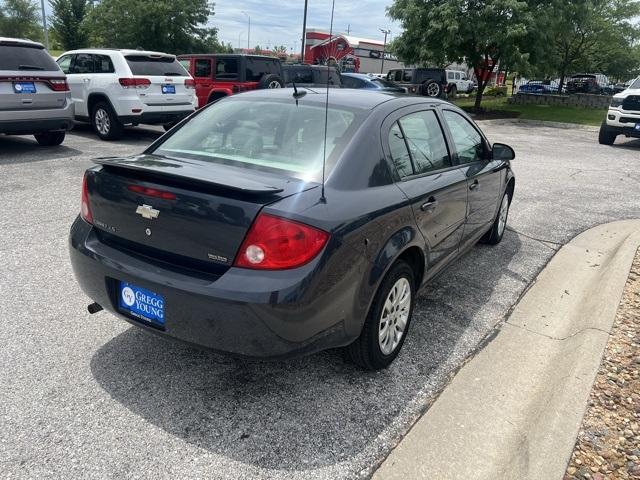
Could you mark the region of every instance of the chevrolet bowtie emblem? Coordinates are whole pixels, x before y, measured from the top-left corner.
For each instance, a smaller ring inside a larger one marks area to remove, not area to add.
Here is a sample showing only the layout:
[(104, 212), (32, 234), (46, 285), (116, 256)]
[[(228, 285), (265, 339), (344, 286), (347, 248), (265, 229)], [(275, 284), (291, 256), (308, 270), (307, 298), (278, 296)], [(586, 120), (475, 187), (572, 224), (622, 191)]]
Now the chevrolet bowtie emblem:
[(136, 210), (136, 214), (140, 214), (143, 218), (148, 219), (154, 219), (158, 217), (160, 212), (159, 210), (155, 209), (152, 206), (144, 204), (139, 206), (138, 206)]

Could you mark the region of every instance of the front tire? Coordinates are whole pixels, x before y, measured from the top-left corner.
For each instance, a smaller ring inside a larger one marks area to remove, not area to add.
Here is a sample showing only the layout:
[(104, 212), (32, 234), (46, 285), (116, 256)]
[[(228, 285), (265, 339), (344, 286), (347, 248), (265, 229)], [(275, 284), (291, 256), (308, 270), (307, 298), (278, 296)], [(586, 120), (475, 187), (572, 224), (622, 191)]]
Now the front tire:
[(491, 228), (481, 239), (482, 242), (490, 245), (496, 245), (501, 242), (506, 228), (508, 217), (509, 209), (511, 201), (510, 195), (507, 191), (503, 196), (497, 216)]
[(65, 131), (57, 131), (55, 132), (50, 132), (35, 134), (34, 136), (36, 140), (40, 146), (57, 146), (63, 143), (65, 136)]
[(103, 140), (116, 140), (122, 137), (124, 131), (124, 127), (113, 110), (110, 105), (105, 102), (99, 102), (94, 107), (92, 112), (91, 121), (92, 126), (97, 135)]
[(599, 143), (603, 145), (614, 145), (617, 135), (607, 124), (605, 119), (601, 125), (599, 133)]
[(347, 354), (351, 361), (368, 370), (380, 370), (389, 366), (398, 355), (406, 338), (412, 316), (415, 300), (415, 281), (413, 269), (404, 261), (397, 261), (386, 275), (375, 296), (359, 338), (346, 348)]

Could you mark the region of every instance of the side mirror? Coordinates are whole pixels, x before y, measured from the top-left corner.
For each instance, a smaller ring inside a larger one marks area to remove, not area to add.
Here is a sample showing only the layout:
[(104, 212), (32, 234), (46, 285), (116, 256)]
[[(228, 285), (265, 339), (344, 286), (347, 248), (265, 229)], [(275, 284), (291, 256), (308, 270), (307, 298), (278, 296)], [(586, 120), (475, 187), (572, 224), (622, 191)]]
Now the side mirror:
[(492, 147), (492, 160), (510, 161), (515, 159), (515, 153), (512, 147), (505, 144), (498, 143), (494, 143)]

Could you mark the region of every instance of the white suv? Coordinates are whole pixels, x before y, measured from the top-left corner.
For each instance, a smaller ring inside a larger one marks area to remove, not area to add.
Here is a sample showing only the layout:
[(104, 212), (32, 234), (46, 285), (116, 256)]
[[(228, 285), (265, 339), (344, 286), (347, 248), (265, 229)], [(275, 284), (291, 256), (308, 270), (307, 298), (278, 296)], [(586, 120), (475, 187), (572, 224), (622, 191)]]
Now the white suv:
[(607, 115), (601, 126), (599, 136), (599, 143), (607, 145), (612, 145), (618, 135), (624, 135), (628, 137), (640, 138), (640, 76), (624, 91), (615, 95), (612, 99)]
[(457, 93), (471, 93), (474, 88), (474, 83), (468, 79), (467, 74), (461, 71), (446, 70), (448, 85), (448, 95), (454, 98)]
[(153, 124), (161, 124), (168, 128), (195, 111), (197, 104), (194, 81), (173, 54), (136, 50), (83, 49), (66, 52), (57, 59), (57, 63), (66, 74), (74, 103), (76, 120), (90, 122), (98, 135), (105, 140), (113, 140), (122, 136), (124, 125)]

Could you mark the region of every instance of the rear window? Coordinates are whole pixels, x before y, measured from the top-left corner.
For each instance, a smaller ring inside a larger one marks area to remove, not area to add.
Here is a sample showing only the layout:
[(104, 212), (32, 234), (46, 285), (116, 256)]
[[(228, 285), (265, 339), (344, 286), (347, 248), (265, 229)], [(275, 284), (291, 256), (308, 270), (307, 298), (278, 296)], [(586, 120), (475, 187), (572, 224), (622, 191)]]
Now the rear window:
[[(317, 180), (321, 179), (325, 133), (325, 108), (293, 101), (278, 102), (231, 97), (216, 104), (194, 117), (159, 146), (154, 153), (173, 157), (190, 158), (273, 172), (306, 180)], [(329, 172), (364, 117), (365, 112), (329, 105), (326, 144), (327, 172)]]
[(125, 57), (133, 75), (158, 76), (188, 76), (188, 73), (178, 60), (174, 57), (163, 56), (161, 57), (141, 55), (130, 55)]
[(280, 74), (280, 67), (279, 62), (264, 59), (246, 58), (246, 81), (259, 81), (264, 75), (271, 74)]
[(11, 71), (54, 71), (59, 72), (60, 70), (51, 56), (42, 48), (8, 45), (0, 44), (0, 70)]
[(299, 68), (295, 67), (293, 68), (289, 68), (284, 70), (285, 83), (301, 83), (313, 84), (313, 76), (311, 68)]

